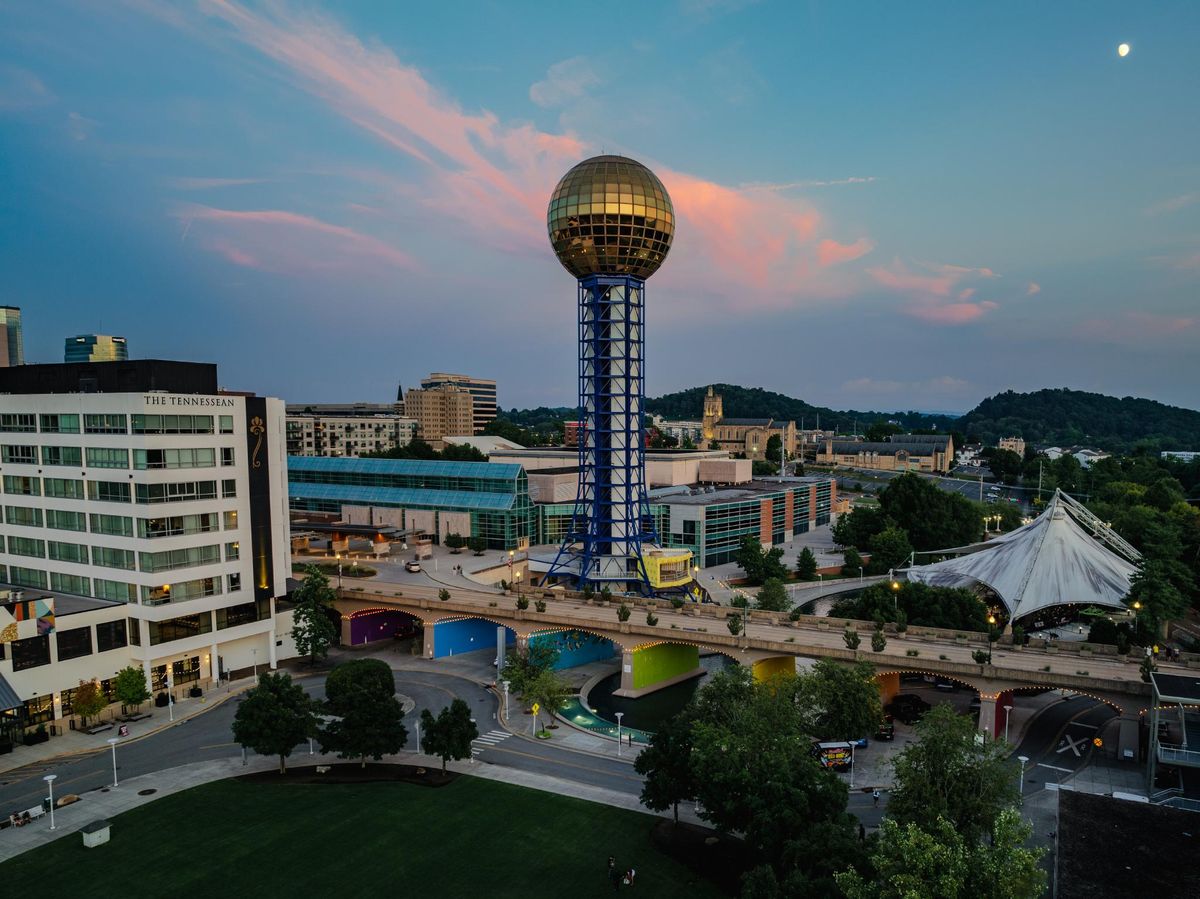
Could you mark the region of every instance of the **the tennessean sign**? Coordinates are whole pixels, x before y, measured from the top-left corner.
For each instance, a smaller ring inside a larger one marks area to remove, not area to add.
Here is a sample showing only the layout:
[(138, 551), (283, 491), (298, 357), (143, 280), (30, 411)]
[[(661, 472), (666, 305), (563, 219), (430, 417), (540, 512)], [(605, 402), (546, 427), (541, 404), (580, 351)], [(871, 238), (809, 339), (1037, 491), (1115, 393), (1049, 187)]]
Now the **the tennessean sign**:
[(144, 401), (147, 406), (172, 407), (178, 408), (189, 407), (209, 407), (232, 408), (236, 405), (232, 397), (189, 395), (154, 394), (145, 394)]

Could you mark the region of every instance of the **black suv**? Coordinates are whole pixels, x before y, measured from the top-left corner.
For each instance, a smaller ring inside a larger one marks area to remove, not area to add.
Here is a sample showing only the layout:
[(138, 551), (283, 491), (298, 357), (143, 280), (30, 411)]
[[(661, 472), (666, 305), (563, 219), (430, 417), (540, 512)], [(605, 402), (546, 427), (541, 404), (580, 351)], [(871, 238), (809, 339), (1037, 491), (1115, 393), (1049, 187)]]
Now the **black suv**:
[(907, 724), (912, 724), (921, 719), (932, 707), (929, 703), (916, 694), (902, 693), (895, 696), (883, 709), (886, 713)]

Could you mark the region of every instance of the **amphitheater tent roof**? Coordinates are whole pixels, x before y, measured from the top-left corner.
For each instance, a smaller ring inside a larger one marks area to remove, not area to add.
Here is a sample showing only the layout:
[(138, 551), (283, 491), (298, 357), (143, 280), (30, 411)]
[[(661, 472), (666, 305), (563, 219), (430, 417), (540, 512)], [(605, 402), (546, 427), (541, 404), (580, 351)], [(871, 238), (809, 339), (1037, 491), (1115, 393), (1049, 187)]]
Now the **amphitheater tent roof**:
[(1136, 567), (1128, 560), (1107, 547), (1072, 515), (1074, 504), (1057, 492), (1043, 513), (1031, 523), (993, 540), (952, 551), (965, 555), (908, 570), (908, 580), (941, 587), (968, 587), (981, 583), (997, 593), (1013, 620), (1059, 604), (1085, 604), (1121, 609)]

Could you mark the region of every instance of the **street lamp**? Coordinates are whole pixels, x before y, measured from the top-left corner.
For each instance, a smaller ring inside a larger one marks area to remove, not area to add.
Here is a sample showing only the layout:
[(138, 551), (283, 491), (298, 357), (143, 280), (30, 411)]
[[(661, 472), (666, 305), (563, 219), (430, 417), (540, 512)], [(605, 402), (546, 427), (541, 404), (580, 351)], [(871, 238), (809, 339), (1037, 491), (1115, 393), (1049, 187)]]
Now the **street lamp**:
[(1009, 722), (1013, 705), (1007, 704), (1002, 707), (1006, 710), (1005, 729), (1005, 742), (1007, 743), (1009, 739)]
[(253, 676), (256, 681), (257, 679), (257, 649), (253, 647), (252, 651), (253, 667)]
[(1029, 762), (1029, 757), (1025, 756), (1017, 756), (1021, 767), (1020, 771), (1019, 794), (1023, 804), (1023, 796), (1024, 772), (1026, 764)]
[(860, 579), (860, 584), (863, 583), (863, 567), (859, 565)]
[(1134, 627), (1135, 635), (1137, 634), (1138, 620), (1138, 613), (1142, 607), (1140, 601), (1135, 600), (1131, 607), (1134, 609)]
[(507, 721), (508, 715), (508, 700), (510, 684), (509, 680), (503, 680), (502, 682), (504, 694), (504, 717)]
[(173, 684), (172, 680), (173, 666), (173, 661), (167, 661), (165, 666), (166, 672), (166, 681), (168, 696), (169, 721), (173, 722)]
[(338, 591), (340, 596), (342, 590), (342, 557), (340, 553), (336, 554), (338, 577)]
[(58, 775), (52, 774), (47, 774), (43, 779), (48, 784), (49, 794), (50, 831), (56, 830), (54, 812), (55, 807), (53, 793), (53, 782)]
[(119, 739), (115, 737), (106, 739), (108, 743), (112, 748), (112, 758), (113, 780), (112, 787), (117, 789), (118, 785), (116, 754), (116, 747), (119, 741)]
[(849, 790), (853, 792), (854, 786), (854, 776), (855, 770), (854, 757), (855, 753), (854, 752), (856, 744), (853, 740), (850, 743), (850, 765), (849, 786)]
[(516, 590), (516, 594), (518, 599), (520, 598), (520, 583), (522, 572), (516, 571), (514, 574), (514, 581)]
[(621, 758), (622, 738), (622, 720), (624, 713), (622, 712), (616, 712), (615, 717), (617, 718), (618, 758)]

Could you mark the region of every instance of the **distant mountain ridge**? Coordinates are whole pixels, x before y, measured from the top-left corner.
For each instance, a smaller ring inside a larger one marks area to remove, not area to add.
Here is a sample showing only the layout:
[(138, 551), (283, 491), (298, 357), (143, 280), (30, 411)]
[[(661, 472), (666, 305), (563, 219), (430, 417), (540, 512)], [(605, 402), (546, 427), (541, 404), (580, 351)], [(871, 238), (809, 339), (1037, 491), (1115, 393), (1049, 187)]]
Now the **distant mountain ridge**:
[[(835, 429), (843, 433), (863, 433), (873, 422), (892, 420), (909, 429), (950, 431), (994, 446), (1000, 437), (1019, 436), (1030, 444), (1067, 446), (1081, 444), (1109, 451), (1126, 452), (1141, 442), (1157, 449), (1200, 449), (1200, 412), (1141, 398), (1119, 397), (1055, 387), (1022, 394), (1009, 390), (985, 399), (964, 416), (908, 411), (873, 411), (835, 410), (764, 389), (719, 383), (711, 385), (722, 397), (726, 417), (793, 420), (807, 428)], [(646, 412), (672, 420), (701, 420), (707, 385), (645, 399)], [(534, 410), (502, 410), (502, 415), (526, 428), (542, 429), (553, 420), (574, 420), (574, 408), (541, 408)]]

